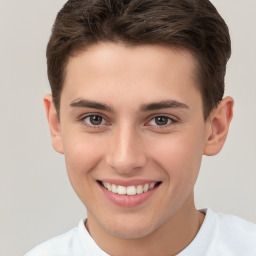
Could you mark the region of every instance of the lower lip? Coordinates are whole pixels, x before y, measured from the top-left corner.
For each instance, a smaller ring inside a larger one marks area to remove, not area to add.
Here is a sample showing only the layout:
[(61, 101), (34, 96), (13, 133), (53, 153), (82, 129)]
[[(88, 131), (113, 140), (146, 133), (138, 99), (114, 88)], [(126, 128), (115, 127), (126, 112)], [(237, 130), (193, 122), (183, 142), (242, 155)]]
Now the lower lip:
[(139, 205), (143, 203), (149, 199), (156, 191), (160, 185), (159, 185), (152, 189), (146, 192), (140, 194), (132, 195), (120, 195), (109, 191), (100, 185), (99, 185), (104, 194), (110, 201), (119, 206), (126, 207), (134, 207)]

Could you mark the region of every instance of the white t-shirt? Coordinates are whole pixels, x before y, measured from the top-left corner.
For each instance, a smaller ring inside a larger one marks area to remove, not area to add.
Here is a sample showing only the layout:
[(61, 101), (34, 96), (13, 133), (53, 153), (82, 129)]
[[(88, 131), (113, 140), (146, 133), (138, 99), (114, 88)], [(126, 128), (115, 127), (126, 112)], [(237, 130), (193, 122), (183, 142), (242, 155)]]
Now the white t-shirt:
[[(217, 214), (209, 209), (200, 210), (206, 214), (204, 221), (198, 233), (192, 242), (181, 252), (176, 256), (256, 256), (256, 225), (240, 218), (231, 215), (221, 214)], [(95, 242), (90, 235), (84, 225), (85, 220), (81, 220), (77, 228), (75, 228), (61, 235), (55, 237), (37, 246), (24, 256), (110, 256), (102, 250)]]

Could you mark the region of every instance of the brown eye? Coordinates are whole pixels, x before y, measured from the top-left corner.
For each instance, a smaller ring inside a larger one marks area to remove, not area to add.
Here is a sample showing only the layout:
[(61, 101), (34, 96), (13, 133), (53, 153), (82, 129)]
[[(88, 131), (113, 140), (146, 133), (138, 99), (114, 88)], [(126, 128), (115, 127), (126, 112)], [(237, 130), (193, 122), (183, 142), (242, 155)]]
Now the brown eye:
[(175, 121), (169, 117), (167, 116), (157, 116), (153, 118), (152, 118), (149, 123), (149, 125), (154, 126), (164, 126), (169, 125), (173, 123), (175, 123)]
[(94, 125), (100, 125), (102, 121), (102, 117), (101, 117), (97, 115), (92, 115), (94, 116), (90, 116), (90, 122)]
[(157, 116), (159, 117), (155, 117), (155, 123), (158, 125), (166, 125), (168, 123), (169, 119), (168, 117), (162, 116)]
[(104, 125), (106, 122), (101, 116), (97, 115), (90, 115), (86, 117), (85, 116), (84, 121), (85, 123), (90, 126), (95, 126)]

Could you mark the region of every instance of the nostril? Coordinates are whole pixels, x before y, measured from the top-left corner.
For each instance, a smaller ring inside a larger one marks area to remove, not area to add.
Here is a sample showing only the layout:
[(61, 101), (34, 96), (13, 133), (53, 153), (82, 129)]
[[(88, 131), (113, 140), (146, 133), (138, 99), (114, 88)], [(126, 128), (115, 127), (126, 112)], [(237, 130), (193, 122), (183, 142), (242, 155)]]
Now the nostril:
[(136, 155), (138, 156), (132, 156), (128, 157), (128, 156), (117, 159), (111, 158), (113, 159), (107, 159), (107, 164), (114, 170), (119, 173), (125, 174), (129, 174), (135, 172), (133, 171), (138, 171), (145, 167), (147, 163), (147, 158), (141, 155)]

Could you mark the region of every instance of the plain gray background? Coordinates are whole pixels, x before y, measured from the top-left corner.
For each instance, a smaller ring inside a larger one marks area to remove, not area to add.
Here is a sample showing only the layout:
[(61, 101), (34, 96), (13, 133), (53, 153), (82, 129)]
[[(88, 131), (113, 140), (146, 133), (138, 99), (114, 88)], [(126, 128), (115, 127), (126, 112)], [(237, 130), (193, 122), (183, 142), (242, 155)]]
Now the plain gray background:
[[(70, 185), (65, 170), (64, 158), (52, 149), (50, 137), (44, 111), (42, 100), (43, 95), (50, 91), (46, 74), (46, 65), (45, 50), (52, 25), (58, 10), (63, 6), (65, 0), (0, 0), (0, 135), (0, 200), (1, 204), (0, 215), (0, 255), (9, 256), (20, 256), (37, 244), (51, 237), (64, 232), (78, 224), (79, 220), (85, 216), (85, 208), (77, 198)], [(199, 179), (196, 186), (196, 201), (198, 208), (209, 207), (219, 212), (234, 214), (256, 223), (256, 172), (256, 80), (255, 76), (256, 68), (256, 32), (255, 28), (256, 0), (214, 0), (213, 2), (229, 26), (233, 45), (233, 54), (228, 66), (226, 80), (226, 95), (231, 95), (235, 100), (234, 117), (226, 144), (218, 156), (204, 158)]]

